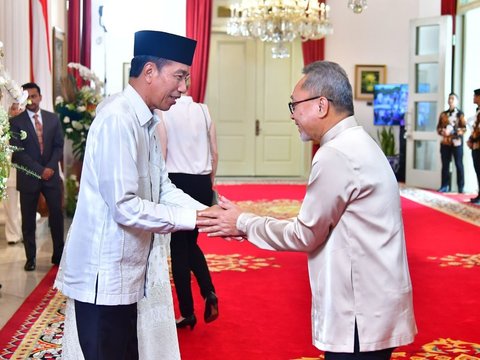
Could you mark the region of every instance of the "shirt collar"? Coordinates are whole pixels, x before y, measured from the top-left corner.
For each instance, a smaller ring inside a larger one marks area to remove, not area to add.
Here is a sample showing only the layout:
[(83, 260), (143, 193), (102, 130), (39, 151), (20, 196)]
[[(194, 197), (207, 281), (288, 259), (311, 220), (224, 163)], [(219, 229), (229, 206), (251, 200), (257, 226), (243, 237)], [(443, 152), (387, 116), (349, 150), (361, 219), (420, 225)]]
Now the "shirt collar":
[(129, 84), (123, 91), (124, 96), (130, 101), (133, 106), (135, 113), (140, 124), (142, 126), (146, 125), (152, 118), (153, 116), (152, 112), (145, 103), (144, 101), (135, 89)]
[(29, 116), (31, 120), (33, 120), (33, 116), (36, 114), (37, 114), (39, 118), (41, 118), (41, 114), (40, 110), (36, 113), (32, 111), (27, 109), (26, 108), (27, 113)]
[(344, 131), (350, 128), (358, 126), (358, 124), (355, 119), (353, 115), (342, 120), (324, 134), (320, 141), (320, 146), (328, 142), (334, 138), (339, 134)]

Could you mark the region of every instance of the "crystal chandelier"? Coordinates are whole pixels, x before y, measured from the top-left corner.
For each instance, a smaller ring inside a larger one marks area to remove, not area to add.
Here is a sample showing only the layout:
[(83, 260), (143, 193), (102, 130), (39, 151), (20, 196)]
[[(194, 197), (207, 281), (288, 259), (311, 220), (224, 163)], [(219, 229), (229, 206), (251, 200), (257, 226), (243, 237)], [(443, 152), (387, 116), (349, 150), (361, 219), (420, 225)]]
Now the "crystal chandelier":
[(284, 44), (292, 41), (298, 37), (302, 39), (302, 41), (320, 39), (334, 32), (329, 19), (329, 6), (316, 0), (241, 0), (241, 2), (230, 6), (231, 16), (227, 24), (227, 34), (237, 36), (253, 37), (258, 38), (262, 41), (273, 43), (272, 52), (272, 58), (284, 58), (289, 57), (288, 49)]
[(363, 10), (367, 8), (367, 0), (349, 0), (348, 2), (348, 6), (355, 14), (359, 14), (362, 13)]

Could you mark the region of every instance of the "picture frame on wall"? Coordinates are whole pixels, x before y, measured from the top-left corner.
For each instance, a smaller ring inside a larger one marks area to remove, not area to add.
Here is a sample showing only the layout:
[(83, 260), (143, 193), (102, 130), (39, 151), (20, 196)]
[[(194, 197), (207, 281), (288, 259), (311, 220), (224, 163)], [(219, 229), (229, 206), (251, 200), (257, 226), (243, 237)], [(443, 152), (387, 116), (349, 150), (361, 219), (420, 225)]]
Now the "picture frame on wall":
[(53, 27), (53, 43), (52, 60), (52, 83), (53, 99), (54, 103), (58, 96), (62, 96), (62, 79), (66, 76), (67, 70), (67, 61), (65, 37), (65, 32), (57, 27)]
[(384, 84), (386, 81), (386, 65), (355, 65), (355, 87), (354, 91), (356, 100), (361, 100), (372, 101), (374, 93), (374, 86), (378, 84)]

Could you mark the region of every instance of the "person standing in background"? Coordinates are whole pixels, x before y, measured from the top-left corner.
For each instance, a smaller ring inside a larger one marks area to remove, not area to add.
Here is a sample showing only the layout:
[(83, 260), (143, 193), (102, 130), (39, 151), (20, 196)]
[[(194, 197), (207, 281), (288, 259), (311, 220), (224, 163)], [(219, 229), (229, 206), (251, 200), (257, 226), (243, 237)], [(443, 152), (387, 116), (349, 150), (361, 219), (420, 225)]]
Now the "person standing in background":
[(454, 93), (450, 93), (448, 99), (449, 109), (440, 114), (437, 126), (437, 132), (442, 138), (440, 148), (442, 168), (441, 186), (438, 191), (441, 192), (447, 192), (451, 191), (450, 167), (451, 161), (453, 156), (457, 173), (457, 187), (458, 193), (463, 193), (464, 185), (463, 148), (463, 135), (466, 130), (466, 121), (463, 112), (457, 107), (458, 101), (458, 96)]
[(413, 310), (412, 287), (409, 272), (398, 184), (390, 165), (382, 151), (372, 138), (357, 122), (354, 116), (352, 89), (346, 73), (338, 64), (326, 61), (317, 61), (306, 66), (303, 71), (304, 75), (293, 89), (289, 110), (303, 141), (318, 141), (320, 146), (314, 156), (305, 197), (297, 217), (283, 220), (243, 212), (240, 207), (220, 195), (219, 204), (223, 209), (213, 208), (201, 212), (197, 225), (210, 236), (243, 237), (264, 250), (307, 252), (312, 298), (312, 333), (314, 346), (324, 351), (326, 360), (390, 359), (394, 347), (412, 343), (417, 332)]
[(64, 225), (62, 205), (62, 184), (59, 169), (59, 163), (63, 155), (64, 138), (61, 124), (58, 116), (54, 113), (39, 108), (42, 98), (41, 91), (38, 85), (34, 83), (27, 83), (22, 86), (28, 93), (28, 101), (25, 111), (10, 120), (11, 132), (19, 134), (22, 130), (27, 133), (27, 137), (23, 140), (16, 137), (12, 137), (10, 144), (22, 149), (13, 153), (12, 158), (13, 162), (37, 174), (39, 179), (22, 171), (17, 172), (17, 189), (20, 193), (20, 200), (22, 220), (22, 231), (27, 261), (24, 267), (25, 271), (33, 271), (36, 267), (36, 211), (40, 194), (44, 195), (49, 211), (48, 222), (53, 243), (53, 251), (51, 262), (56, 265), (60, 264), (64, 243)]
[[(169, 177), (176, 186), (203, 204), (212, 205), (213, 193), (213, 188), (218, 161), (218, 155), (215, 126), (211, 119), (207, 106), (193, 101), (192, 97), (184, 95), (167, 112), (157, 112), (161, 124), (157, 127)], [(190, 231), (179, 231), (172, 234), (170, 242), (172, 273), (181, 315), (176, 321), (177, 328), (183, 328), (187, 326), (193, 329), (196, 323), (191, 285), (191, 271), (196, 277), (202, 296), (205, 300), (204, 321), (208, 323), (215, 320), (218, 316), (218, 301), (205, 257), (197, 242), (198, 234), (198, 228)]]
[[(19, 203), (19, 193), (16, 187), (16, 168), (11, 166), (9, 176), (7, 182), (7, 198), (2, 200), (5, 213), (5, 235), (8, 244), (13, 245), (22, 241), (21, 222), (21, 215)], [(17, 102), (13, 102), (8, 110), (8, 114), (9, 118), (15, 117), (23, 111)]]
[(474, 91), (473, 102), (477, 105), (476, 116), (472, 126), (472, 132), (467, 142), (467, 146), (472, 150), (472, 158), (475, 171), (477, 179), (478, 191), (478, 195), (470, 200), (474, 204), (480, 204), (480, 88), (475, 90)]

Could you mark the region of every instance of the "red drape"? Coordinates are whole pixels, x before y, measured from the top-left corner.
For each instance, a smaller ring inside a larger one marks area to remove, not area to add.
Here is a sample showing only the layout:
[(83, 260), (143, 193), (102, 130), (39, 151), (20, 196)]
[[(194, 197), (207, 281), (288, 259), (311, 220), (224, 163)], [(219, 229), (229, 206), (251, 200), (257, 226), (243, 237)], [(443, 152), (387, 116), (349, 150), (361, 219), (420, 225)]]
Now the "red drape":
[[(91, 0), (70, 0), (68, 12), (68, 62), (80, 63), (85, 66), (90, 68), (91, 62)], [(76, 72), (76, 77), (78, 85), (82, 85), (83, 81)]]
[(324, 38), (319, 40), (310, 40), (302, 43), (302, 51), (303, 55), (304, 65), (307, 65), (315, 61), (320, 60), (324, 60), (325, 54), (325, 42)]
[(91, 0), (83, 0), (83, 16), (81, 42), (81, 55), (80, 60), (83, 65), (90, 68), (91, 64), (91, 15), (92, 11), (91, 6)]
[(80, 38), (80, 27), (81, 13), (80, 0), (69, 0), (68, 19), (68, 62), (80, 62), (80, 53), (81, 49)]
[(442, 0), (441, 3), (441, 15), (452, 15), (453, 20), (452, 23), (452, 29), (454, 35), (456, 32), (456, 16), (457, 0)]
[[(325, 56), (325, 42), (324, 38), (319, 40), (310, 40), (302, 43), (302, 49), (304, 64), (305, 66), (315, 61), (324, 60)], [(319, 147), (318, 143), (314, 142), (312, 149), (312, 158)]]
[(194, 101), (202, 103), (204, 100), (207, 82), (209, 54), (211, 25), (212, 0), (187, 0), (186, 7), (186, 33), (187, 37), (197, 40), (197, 45), (191, 69), (191, 84), (189, 92)]

